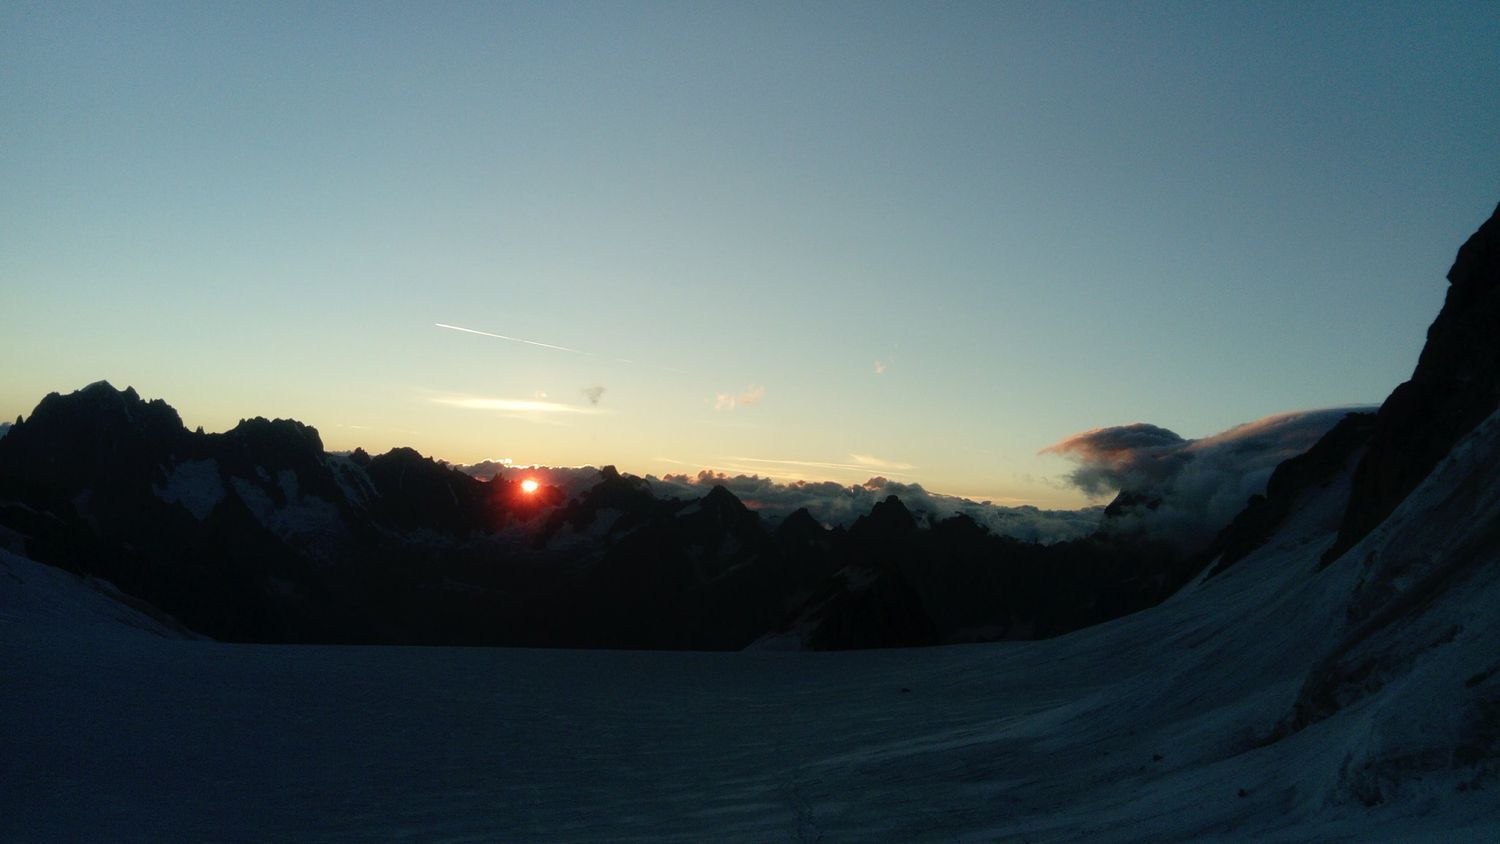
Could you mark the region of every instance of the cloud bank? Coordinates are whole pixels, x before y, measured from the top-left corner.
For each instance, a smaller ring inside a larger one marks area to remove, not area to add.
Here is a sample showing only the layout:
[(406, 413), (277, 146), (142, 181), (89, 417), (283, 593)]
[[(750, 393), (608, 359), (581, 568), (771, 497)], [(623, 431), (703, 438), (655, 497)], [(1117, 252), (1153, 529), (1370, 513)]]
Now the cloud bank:
[(1120, 490), (1132, 494), (1136, 502), (1110, 521), (1111, 530), (1138, 532), (1186, 546), (1204, 543), (1244, 508), (1250, 496), (1263, 493), (1276, 465), (1307, 450), (1346, 414), (1368, 408), (1346, 407), (1277, 414), (1199, 440), (1185, 439), (1170, 430), (1145, 423), (1095, 429), (1079, 433), (1043, 450), (1075, 461), (1079, 465), (1067, 478), (1073, 485), (1093, 497)]
[(896, 495), (920, 520), (932, 523), (962, 512), (995, 533), (1027, 541), (1049, 543), (1086, 536), (1098, 527), (1103, 513), (1099, 506), (1077, 510), (1042, 510), (1033, 506), (1008, 507), (930, 492), (917, 483), (905, 483), (875, 476), (861, 484), (846, 485), (835, 482), (792, 481), (784, 483), (755, 475), (728, 475), (704, 469), (695, 475), (671, 474), (660, 477), (646, 476), (654, 491), (660, 497), (698, 498), (715, 485), (722, 485), (752, 509), (771, 519), (780, 519), (802, 507), (824, 525), (847, 527), (888, 495)]
[[(1075, 510), (1044, 510), (1030, 506), (1008, 507), (930, 492), (920, 485), (878, 476), (852, 486), (832, 481), (777, 480), (747, 466), (748, 473), (733, 474), (707, 469), (692, 473), (644, 476), (658, 498), (697, 499), (719, 484), (774, 523), (802, 507), (824, 525), (847, 527), (890, 494), (899, 497), (921, 522), (934, 523), (955, 514), (966, 514), (995, 534), (1049, 544), (1087, 536), (1099, 528), (1122, 533), (1137, 533), (1190, 548), (1204, 543), (1243, 509), (1251, 495), (1263, 493), (1271, 472), (1281, 462), (1306, 451), (1344, 415), (1367, 408), (1347, 407), (1273, 415), (1202, 439), (1186, 439), (1165, 428), (1144, 423), (1095, 429), (1074, 435), (1044, 450), (1074, 460), (1078, 465), (1068, 477), (1069, 483), (1095, 497), (1122, 490), (1132, 493), (1135, 502), (1107, 520), (1102, 505)], [(594, 467), (515, 467), (507, 459), (454, 467), (488, 481), (497, 471), (510, 480), (528, 476), (563, 490), (568, 497), (576, 497), (600, 481), (600, 470)], [(854, 453), (849, 464), (738, 458), (771, 467), (782, 464), (838, 470), (915, 468), (906, 464)]]
[[(847, 527), (887, 496), (896, 495), (920, 520), (932, 523), (961, 512), (995, 533), (1031, 542), (1050, 543), (1086, 536), (1099, 526), (1104, 508), (1096, 506), (1077, 510), (1044, 510), (1031, 506), (1007, 507), (929, 492), (919, 485), (876, 477), (856, 486), (827, 482), (792, 481), (784, 483), (754, 474), (729, 475), (704, 469), (696, 474), (645, 475), (646, 480), (657, 498), (691, 500), (704, 496), (717, 484), (725, 487), (746, 505), (774, 523), (804, 506), (815, 519), (830, 527)], [(453, 467), (487, 481), (497, 473), (510, 481), (526, 477), (560, 488), (566, 496), (573, 499), (600, 481), (602, 472), (596, 467), (516, 467), (508, 460), (495, 460)]]

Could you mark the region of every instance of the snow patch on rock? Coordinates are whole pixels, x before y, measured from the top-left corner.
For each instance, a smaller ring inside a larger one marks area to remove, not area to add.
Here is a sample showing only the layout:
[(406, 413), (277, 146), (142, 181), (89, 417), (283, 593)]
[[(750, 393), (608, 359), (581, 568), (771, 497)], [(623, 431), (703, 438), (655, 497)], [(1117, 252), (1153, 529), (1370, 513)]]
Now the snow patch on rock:
[[(268, 492), (252, 482), (236, 476), (230, 480), (236, 492), (257, 520), (274, 534), (285, 539), (297, 539), (309, 543), (308, 550), (324, 548), (344, 533), (344, 525), (337, 506), (317, 495), (287, 496), (285, 506), (277, 506)], [(284, 470), (278, 474), (278, 486), (284, 491), (297, 492), (295, 476), (289, 479), (290, 471)]]
[(225, 496), (226, 492), (221, 479), (217, 461), (212, 459), (185, 461), (175, 464), (164, 485), (152, 489), (163, 502), (180, 504), (199, 521), (204, 520)]

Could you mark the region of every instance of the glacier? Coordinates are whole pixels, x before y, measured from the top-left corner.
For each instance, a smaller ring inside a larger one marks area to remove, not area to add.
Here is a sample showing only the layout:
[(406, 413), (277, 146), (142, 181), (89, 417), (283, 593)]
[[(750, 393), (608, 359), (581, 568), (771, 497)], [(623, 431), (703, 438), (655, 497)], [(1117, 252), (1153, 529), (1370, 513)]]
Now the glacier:
[[(1348, 497), (1350, 466), (1331, 484), (1312, 491), (1267, 543), (1216, 576), (1199, 578), (1159, 606), (1050, 640), (836, 653), (782, 652), (701, 653), (457, 648), (242, 645), (197, 640), (106, 586), (0, 552), (0, 661), (8, 690), (0, 699), (0, 837), (14, 841), (294, 840), (819, 841), (1491, 841), (1500, 839), (1493, 742), (1500, 683), (1500, 568), (1494, 565), (1500, 496), (1500, 413), (1471, 432), (1380, 527), (1332, 565), (1320, 567)], [(1378, 653), (1359, 693), (1317, 719), (1297, 719), (1297, 706), (1362, 622), (1348, 612), (1378, 560), (1439, 561), (1463, 549), (1489, 560), (1427, 595), (1381, 637), (1359, 639)]]

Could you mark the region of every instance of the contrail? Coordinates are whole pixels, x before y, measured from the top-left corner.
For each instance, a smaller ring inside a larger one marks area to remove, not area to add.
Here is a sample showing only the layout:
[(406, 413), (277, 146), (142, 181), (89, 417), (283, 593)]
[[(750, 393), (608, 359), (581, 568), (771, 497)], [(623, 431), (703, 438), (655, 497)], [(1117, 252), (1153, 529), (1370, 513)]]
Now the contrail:
[[(433, 323), (438, 328), (478, 335), (543, 348), (591, 357), (608, 359), (616, 362), (634, 366), (640, 364), (634, 360), (610, 356), (573, 348), (473, 329), (460, 326), (442, 323)], [(677, 374), (692, 374), (684, 370), (669, 367), (655, 366), (648, 367)]]
[(479, 335), (544, 348), (578, 354), (592, 356), (591, 353), (568, 347), (551, 344), (472, 329), (454, 325), (439, 323), (434, 323), (435, 327)]

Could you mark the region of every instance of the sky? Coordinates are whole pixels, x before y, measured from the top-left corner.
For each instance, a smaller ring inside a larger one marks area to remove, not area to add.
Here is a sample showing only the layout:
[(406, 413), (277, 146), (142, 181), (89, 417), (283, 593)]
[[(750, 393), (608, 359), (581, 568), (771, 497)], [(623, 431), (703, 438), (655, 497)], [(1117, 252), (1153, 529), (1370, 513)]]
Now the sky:
[(1196, 439), (1279, 412), (1378, 403), (1412, 370), (1457, 248), (1500, 201), (1500, 4), (985, 3), (95, 4), (9, 2), (0, 6), (0, 350), (0, 419), (28, 414), (42, 396), (104, 379), (171, 402), (189, 425), (224, 431), (245, 416), (292, 417), (317, 427), (328, 449), (410, 447), (450, 461), (612, 465), (638, 473), (721, 471), (857, 483), (876, 474), (950, 495), (1061, 508), (1089, 500), (1066, 480), (1074, 466), (1049, 447), (1087, 429), (1147, 422)]

